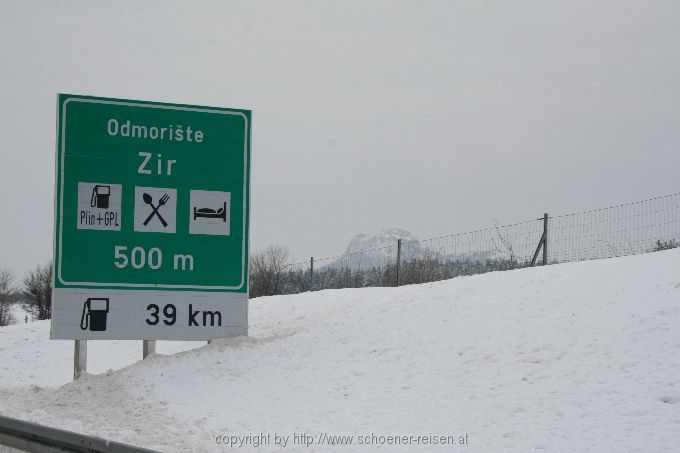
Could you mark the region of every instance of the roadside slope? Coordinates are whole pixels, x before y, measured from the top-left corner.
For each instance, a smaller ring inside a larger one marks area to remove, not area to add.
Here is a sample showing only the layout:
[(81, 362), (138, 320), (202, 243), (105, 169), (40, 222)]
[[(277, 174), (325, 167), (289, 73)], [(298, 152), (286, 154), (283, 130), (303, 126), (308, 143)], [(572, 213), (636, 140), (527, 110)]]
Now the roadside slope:
[[(345, 289), (251, 300), (250, 337), (224, 340), (190, 351), (164, 356), (55, 388), (34, 387), (37, 369), (46, 374), (70, 372), (70, 362), (42, 361), (30, 355), (51, 347), (45, 322), (0, 329), (0, 411), (6, 414), (168, 451), (227, 451), (213, 440), (219, 435), (319, 433), (359, 435), (468, 435), (470, 451), (674, 451), (680, 416), (680, 249), (644, 255), (487, 274), (400, 288)], [(391, 451), (447, 451), (454, 447), (383, 446)], [(330, 447), (292, 445), (292, 436), (285, 451), (322, 451)], [(281, 446), (266, 445), (257, 451), (281, 451)], [(352, 446), (352, 451), (375, 451), (375, 447)], [(35, 346), (21, 348), (20, 335)]]

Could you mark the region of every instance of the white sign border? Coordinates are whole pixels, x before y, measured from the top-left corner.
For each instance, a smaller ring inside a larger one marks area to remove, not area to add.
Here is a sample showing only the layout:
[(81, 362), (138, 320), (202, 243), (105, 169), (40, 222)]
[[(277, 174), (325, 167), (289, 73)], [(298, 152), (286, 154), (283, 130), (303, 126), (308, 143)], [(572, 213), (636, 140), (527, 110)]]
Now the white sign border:
[[(241, 112), (195, 107), (186, 107), (152, 103), (142, 103), (127, 101), (122, 101), (73, 97), (68, 97), (62, 102), (61, 133), (61, 154), (59, 176), (60, 191), (59, 218), (59, 239), (57, 260), (58, 264), (58, 279), (60, 283), (67, 286), (104, 287), (137, 288), (152, 288), (207, 290), (237, 290), (242, 289), (245, 283), (246, 233), (247, 190), (248, 180), (247, 176), (248, 166), (248, 141), (249, 124), (247, 115)], [(244, 120), (244, 172), (243, 207), (242, 266), (241, 281), (238, 286), (173, 285), (161, 284), (117, 283), (83, 282), (68, 282), (62, 278), (62, 251), (63, 215), (64, 205), (63, 201), (64, 191), (64, 163), (66, 151), (65, 147), (66, 107), (71, 102), (120, 105), (138, 107), (215, 113), (229, 115), (241, 116)]]

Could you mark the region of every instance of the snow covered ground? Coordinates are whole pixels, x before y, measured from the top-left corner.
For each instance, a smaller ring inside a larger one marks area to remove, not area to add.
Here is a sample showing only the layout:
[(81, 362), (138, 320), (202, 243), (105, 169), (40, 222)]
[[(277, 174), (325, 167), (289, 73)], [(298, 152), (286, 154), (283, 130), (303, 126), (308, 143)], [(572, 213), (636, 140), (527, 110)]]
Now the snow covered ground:
[[(90, 374), (71, 384), (72, 342), (48, 340), (49, 324), (38, 322), (0, 328), (0, 413), (166, 451), (232, 451), (215, 441), (216, 436), (250, 436), (250, 445), (233, 451), (512, 451), (647, 452), (678, 451), (680, 427), (680, 249), (644, 255), (487, 274), (400, 288), (345, 289), (251, 300), (250, 337), (222, 340), (209, 345), (198, 343), (160, 343), (158, 355), (140, 362), (141, 342), (90, 342)], [(468, 445), (357, 445), (358, 436), (438, 436), (467, 437)], [(321, 435), (352, 435), (353, 446), (301, 445), (294, 434), (307, 433), (318, 443)], [(289, 436), (287, 446), (274, 445), (275, 435)], [(253, 448), (254, 439), (270, 443)]]
[(11, 320), (11, 324), (21, 324), (34, 321), (34, 315), (26, 304), (21, 302), (17, 302), (9, 305), (10, 309)]

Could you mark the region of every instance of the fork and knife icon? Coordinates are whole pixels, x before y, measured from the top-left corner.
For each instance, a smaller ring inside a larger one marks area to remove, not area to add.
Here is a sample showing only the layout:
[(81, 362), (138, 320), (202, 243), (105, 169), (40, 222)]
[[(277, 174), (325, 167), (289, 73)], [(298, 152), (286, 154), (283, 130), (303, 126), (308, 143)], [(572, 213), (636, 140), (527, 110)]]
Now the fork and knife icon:
[(152, 212), (146, 219), (143, 223), (144, 226), (147, 226), (154, 216), (157, 216), (161, 223), (162, 223), (163, 227), (167, 227), (168, 225), (164, 218), (163, 218), (159, 212), (159, 210), (162, 206), (166, 204), (170, 197), (168, 194), (164, 194), (158, 201), (157, 205), (154, 207), (153, 201), (153, 197), (147, 193), (143, 193), (142, 197), (143, 201), (147, 204), (152, 208)]

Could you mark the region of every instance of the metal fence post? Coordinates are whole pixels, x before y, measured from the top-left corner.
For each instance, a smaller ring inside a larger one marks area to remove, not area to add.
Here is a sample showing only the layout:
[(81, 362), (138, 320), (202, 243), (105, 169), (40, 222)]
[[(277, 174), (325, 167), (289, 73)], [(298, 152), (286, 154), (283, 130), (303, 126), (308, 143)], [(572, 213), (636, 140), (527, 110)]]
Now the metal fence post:
[(402, 240), (398, 238), (397, 247), (397, 252), (396, 273), (396, 286), (399, 287), (400, 285), (400, 268), (401, 252), (401, 248)]
[(544, 214), (543, 224), (544, 228), (543, 241), (543, 265), (547, 265), (548, 263), (548, 213)]
[(313, 291), (314, 273), (314, 257), (311, 257), (310, 262), (310, 287), (309, 292)]
[[(532, 259), (530, 263), (530, 267), (533, 267), (536, 262), (538, 255), (542, 247), (543, 255), (543, 265), (546, 265), (548, 262), (548, 252), (547, 248), (548, 228), (548, 213), (545, 213), (543, 219), (543, 232), (535, 252)], [(540, 218), (536, 220), (541, 220)]]
[(151, 354), (155, 354), (156, 350), (156, 340), (143, 340), (143, 359), (145, 359)]
[(78, 379), (80, 376), (86, 372), (87, 364), (87, 340), (75, 340), (74, 351), (74, 381)]

